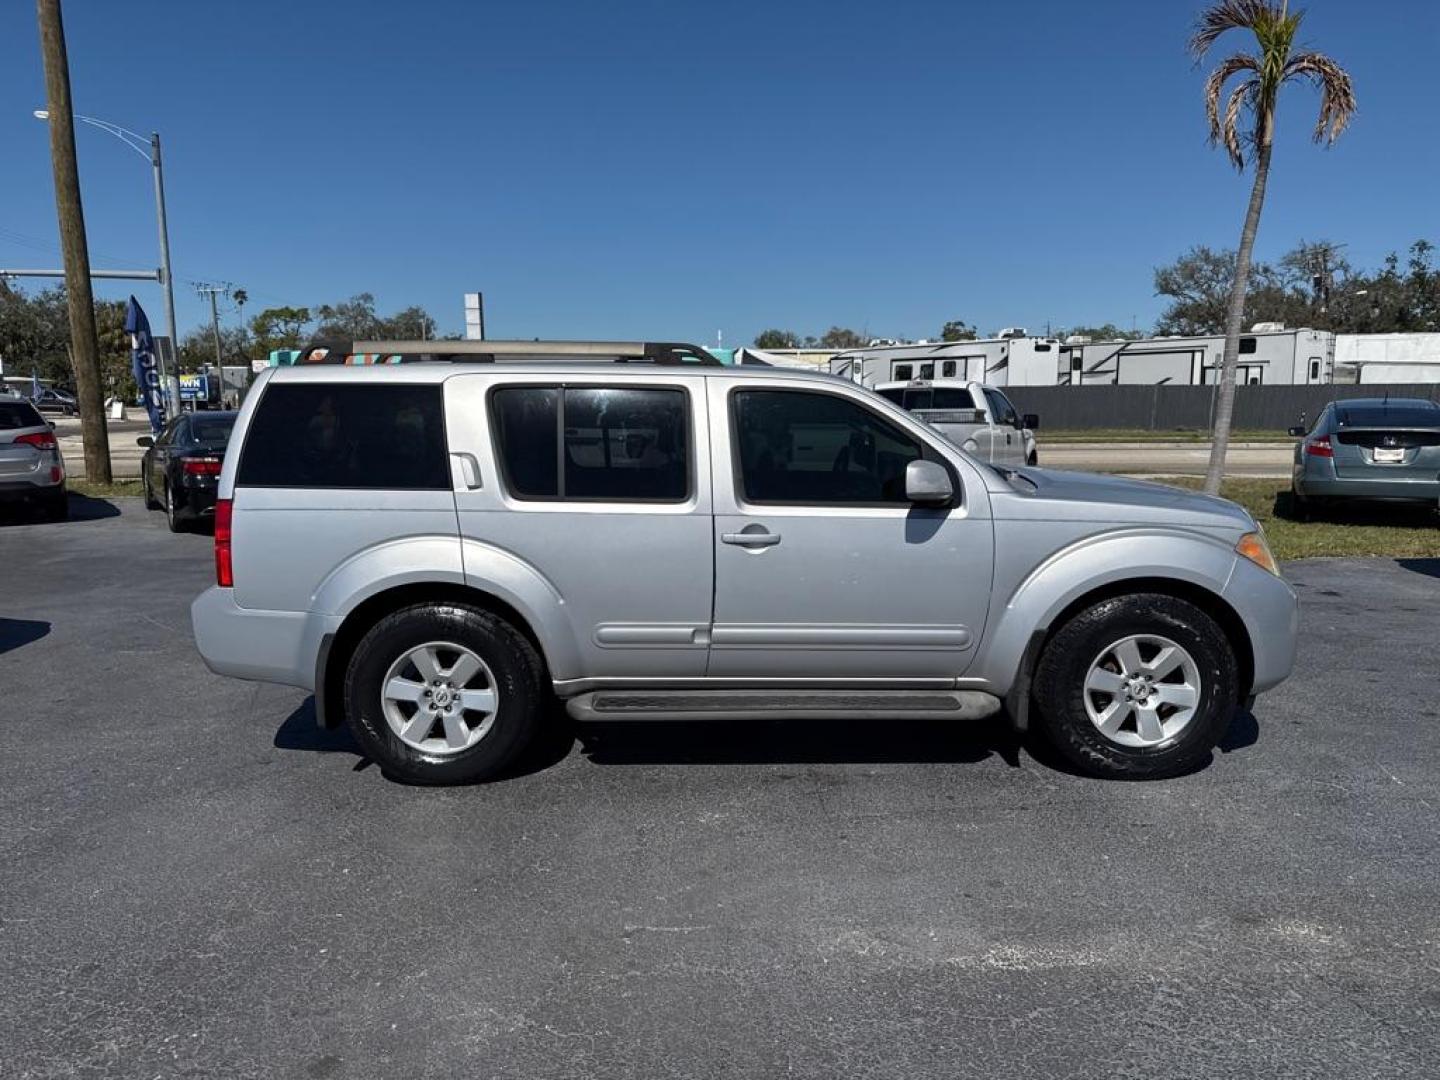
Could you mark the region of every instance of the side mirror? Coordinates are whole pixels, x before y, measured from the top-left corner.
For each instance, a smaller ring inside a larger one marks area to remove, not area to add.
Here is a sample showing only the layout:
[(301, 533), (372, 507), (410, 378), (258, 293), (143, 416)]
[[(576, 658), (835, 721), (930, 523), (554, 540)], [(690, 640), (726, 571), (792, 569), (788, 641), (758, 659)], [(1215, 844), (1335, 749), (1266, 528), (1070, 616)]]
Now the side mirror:
[(57, 430), (56, 423), (53, 421), (48, 421), (48, 426), (52, 431)]
[(136, 442), (137, 445), (143, 447), (150, 447), (154, 445), (154, 440), (150, 435), (137, 437)]
[(908, 463), (905, 475), (905, 495), (909, 501), (917, 503), (947, 503), (953, 498), (954, 490), (948, 471), (935, 461), (915, 460)]
[(1293, 426), (1287, 429), (1287, 434), (1292, 437), (1302, 437), (1306, 435), (1306, 428), (1302, 426)]
[(1022, 427), (1034, 431), (1040, 430), (1040, 418), (1038, 414), (1031, 413), (1025, 414), (1022, 418)]

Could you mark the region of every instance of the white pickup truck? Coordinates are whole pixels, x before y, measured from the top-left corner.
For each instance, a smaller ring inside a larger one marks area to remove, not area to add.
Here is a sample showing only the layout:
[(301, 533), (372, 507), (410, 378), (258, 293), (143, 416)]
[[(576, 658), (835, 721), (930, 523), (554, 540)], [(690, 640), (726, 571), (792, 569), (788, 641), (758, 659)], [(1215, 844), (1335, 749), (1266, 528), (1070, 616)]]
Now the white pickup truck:
[(876, 392), (911, 412), (973, 456), (995, 464), (1010, 465), (1036, 465), (1039, 460), (1034, 432), (1039, 428), (1039, 417), (1034, 414), (1021, 415), (1000, 389), (975, 382), (939, 379), (881, 383), (875, 387)]

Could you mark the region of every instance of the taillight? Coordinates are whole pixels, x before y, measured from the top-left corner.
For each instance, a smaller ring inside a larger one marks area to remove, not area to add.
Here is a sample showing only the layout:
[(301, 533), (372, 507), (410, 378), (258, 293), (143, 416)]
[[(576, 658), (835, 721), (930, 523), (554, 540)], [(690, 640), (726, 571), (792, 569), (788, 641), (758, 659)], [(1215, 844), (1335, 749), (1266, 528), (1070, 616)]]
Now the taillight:
[(233, 587), (232, 542), (232, 499), (221, 499), (216, 501), (214, 517), (214, 543), (216, 574), (216, 584), (221, 587)]
[(53, 432), (37, 432), (14, 437), (14, 443), (31, 445), (41, 450), (52, 450), (57, 448), (57, 441)]
[(1329, 435), (1325, 435), (1310, 440), (1305, 443), (1305, 453), (1310, 456), (1333, 458), (1333, 449)]
[(222, 468), (222, 462), (220, 458), (213, 457), (185, 458), (182, 463), (182, 471), (185, 476), (219, 476)]

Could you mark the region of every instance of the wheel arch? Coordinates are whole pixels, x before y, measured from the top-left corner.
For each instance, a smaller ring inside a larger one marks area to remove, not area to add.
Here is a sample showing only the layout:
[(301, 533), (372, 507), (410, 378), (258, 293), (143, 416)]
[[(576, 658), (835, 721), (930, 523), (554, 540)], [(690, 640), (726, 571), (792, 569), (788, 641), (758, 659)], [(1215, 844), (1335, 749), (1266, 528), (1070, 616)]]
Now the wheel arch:
[(1239, 698), (1242, 702), (1249, 696), (1254, 676), (1254, 648), (1249, 632), (1241, 616), (1219, 593), (1191, 581), (1165, 576), (1140, 576), (1108, 582), (1073, 599), (1051, 619), (1037, 645), (1036, 657), (1057, 631), (1078, 613), (1095, 604), (1117, 597), (1143, 593), (1165, 595), (1191, 603), (1215, 620), (1231, 644), (1235, 657), (1239, 679)]
[(315, 678), (316, 715), (321, 727), (334, 728), (343, 724), (343, 682), (345, 673), (355, 649), (370, 627), (385, 616), (408, 606), (425, 603), (453, 603), (479, 608), (503, 619), (530, 642), (542, 662), (544, 681), (550, 680), (551, 662), (544, 645), (528, 618), (513, 605), (492, 593), (459, 582), (411, 582), (384, 589), (365, 599), (348, 612), (337, 630), (326, 638), (319, 653)]

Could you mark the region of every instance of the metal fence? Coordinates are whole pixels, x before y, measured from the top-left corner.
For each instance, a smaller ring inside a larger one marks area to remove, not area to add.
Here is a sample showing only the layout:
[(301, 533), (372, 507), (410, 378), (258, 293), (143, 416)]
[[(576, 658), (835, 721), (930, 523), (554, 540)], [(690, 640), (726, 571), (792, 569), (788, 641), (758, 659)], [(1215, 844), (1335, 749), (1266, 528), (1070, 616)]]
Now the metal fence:
[[(1039, 414), (1043, 431), (1103, 428), (1154, 430), (1208, 430), (1212, 425), (1216, 386), (1177, 386), (1153, 385), (1063, 386), (1007, 386), (1003, 390), (1021, 412)], [(1331, 401), (1350, 398), (1396, 397), (1423, 398), (1440, 402), (1440, 383), (1293, 386), (1287, 385), (1236, 386), (1234, 428), (1238, 430), (1282, 430), (1299, 422), (1302, 412), (1311, 420)]]

